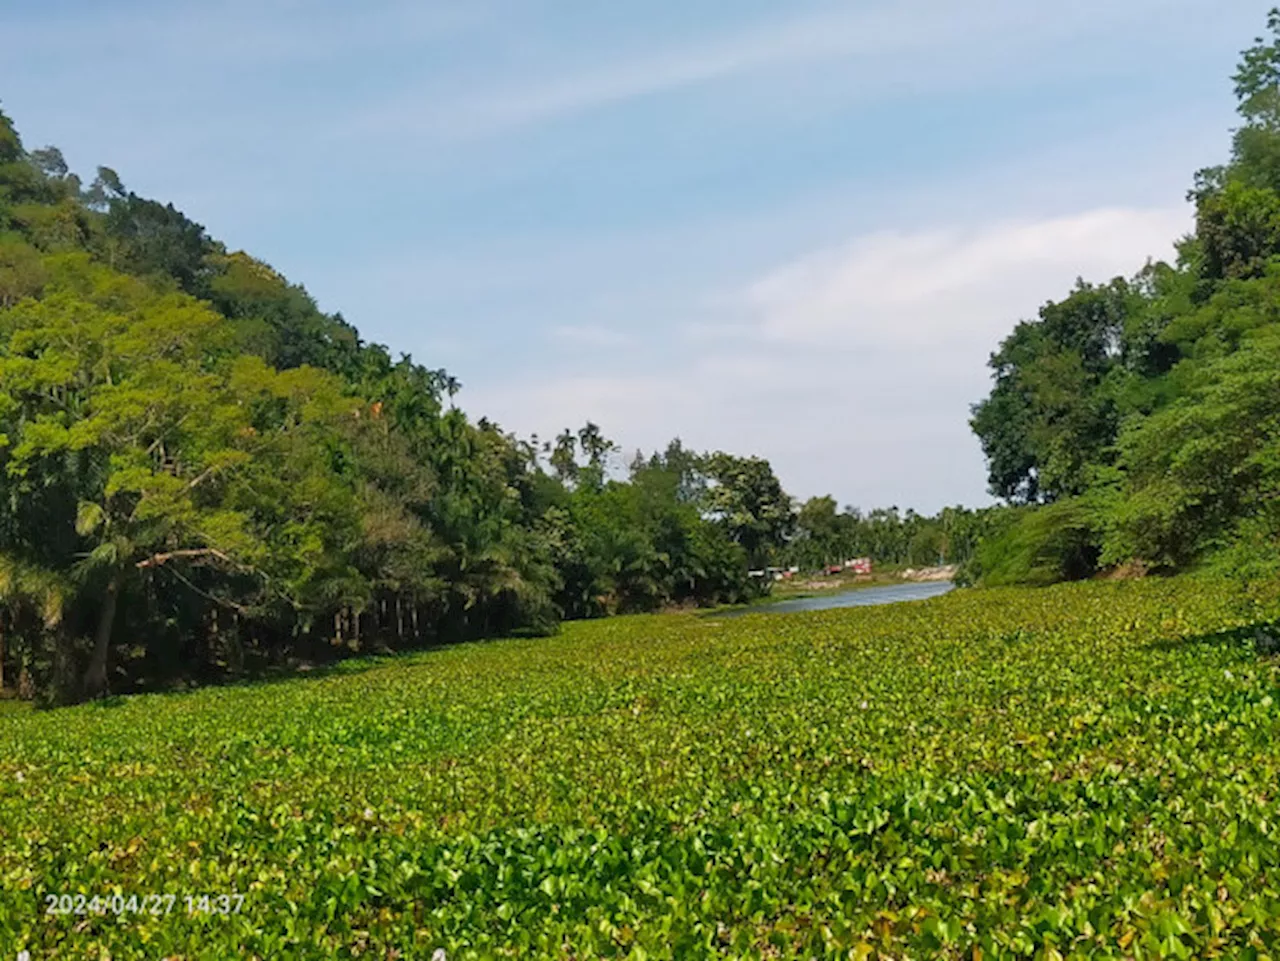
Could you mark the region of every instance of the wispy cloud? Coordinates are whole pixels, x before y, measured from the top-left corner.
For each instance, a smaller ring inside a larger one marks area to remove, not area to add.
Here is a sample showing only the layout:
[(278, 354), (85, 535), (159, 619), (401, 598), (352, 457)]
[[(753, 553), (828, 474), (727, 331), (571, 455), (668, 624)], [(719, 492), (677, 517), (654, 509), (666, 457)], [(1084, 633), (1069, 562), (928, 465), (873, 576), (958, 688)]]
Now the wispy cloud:
[(901, 15), (885, 9), (860, 14), (846, 9), (758, 25), (728, 36), (708, 38), (698, 44), (657, 50), (619, 62), (579, 66), (571, 72), (514, 79), (509, 84), (442, 100), (436, 91), (422, 91), (367, 113), (353, 129), (362, 134), (378, 129), (403, 129), (406, 125), (439, 135), (478, 136), (550, 118), (699, 84), (777, 64), (882, 48), (894, 38), (903, 39)]
[(922, 42), (923, 38), (904, 32), (901, 14), (888, 8), (866, 12), (838, 11), (767, 24), (727, 37), (710, 39), (704, 45), (654, 52), (650, 56), (545, 81), (528, 89), (504, 91), (497, 95), (462, 103), (459, 107), (480, 129), (519, 124), (700, 84), (776, 65), (872, 51), (886, 52), (886, 48)]
[(1118, 20), (1140, 20), (1149, 13), (1192, 4), (1196, 0), (1131, 0), (1123, 6), (1101, 0), (1081, 0), (1047, 18), (1021, 0), (981, 0), (961, 5), (948, 0), (880, 0), (873, 4), (827, 6), (805, 14), (755, 23), (732, 32), (626, 57), (567, 67), (553, 62), (546, 73), (512, 77), (495, 87), (462, 93), (437, 89), (422, 90), (365, 112), (346, 129), (350, 134), (414, 130), (446, 140), (487, 136), (555, 118), (790, 65), (843, 61), (852, 71), (843, 77), (846, 96), (858, 97), (861, 90), (906, 89), (923, 82), (969, 83), (996, 65), (1032, 55), (1040, 44), (1071, 38), (1082, 31), (1100, 31)]

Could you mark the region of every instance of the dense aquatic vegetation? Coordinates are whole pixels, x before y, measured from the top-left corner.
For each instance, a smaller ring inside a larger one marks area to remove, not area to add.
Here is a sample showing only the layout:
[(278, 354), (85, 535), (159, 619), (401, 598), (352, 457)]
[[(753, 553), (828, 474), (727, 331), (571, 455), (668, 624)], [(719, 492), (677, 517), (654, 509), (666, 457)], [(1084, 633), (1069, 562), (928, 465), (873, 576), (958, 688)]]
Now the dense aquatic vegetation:
[[(1275, 660), (1258, 654), (1256, 634), (1280, 612), (1277, 591), (1185, 578), (960, 592), (922, 603), (807, 614), (637, 616), (571, 624), (556, 638), (465, 644), (395, 659), (349, 661), (318, 677), (109, 701), (49, 713), (0, 704), (0, 949), (45, 958), (425, 958), (442, 948), (448, 957), (1265, 958), (1280, 954), (1280, 802), (1280, 677)], [(67, 894), (70, 913), (46, 915), (47, 897)]]

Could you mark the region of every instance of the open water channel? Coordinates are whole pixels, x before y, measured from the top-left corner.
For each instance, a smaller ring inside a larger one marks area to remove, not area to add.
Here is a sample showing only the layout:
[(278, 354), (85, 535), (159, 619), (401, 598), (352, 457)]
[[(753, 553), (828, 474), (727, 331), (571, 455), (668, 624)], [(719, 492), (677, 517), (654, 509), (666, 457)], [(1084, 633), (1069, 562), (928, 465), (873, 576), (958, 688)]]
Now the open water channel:
[(933, 581), (862, 588), (762, 604), (720, 613), (715, 616), (739, 616), (757, 613), (782, 613), (802, 611), (811, 611), (860, 606), (870, 606), (925, 599), (942, 595), (953, 589), (955, 585), (948, 581)]

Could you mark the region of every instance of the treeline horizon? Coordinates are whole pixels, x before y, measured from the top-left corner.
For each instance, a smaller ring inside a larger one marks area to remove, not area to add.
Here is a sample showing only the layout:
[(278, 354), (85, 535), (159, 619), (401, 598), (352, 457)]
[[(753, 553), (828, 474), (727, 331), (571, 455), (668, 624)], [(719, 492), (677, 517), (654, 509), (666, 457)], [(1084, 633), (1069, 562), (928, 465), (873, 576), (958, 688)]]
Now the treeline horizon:
[(26, 150), (10, 120), (0, 112), (0, 686), (49, 704), (245, 675), (263, 667), (500, 635), (551, 633), (563, 619), (747, 601), (764, 589), (748, 570), (797, 558), (819, 565), (830, 551), (866, 553), (885, 563), (946, 552), (957, 511), (935, 522), (898, 510), (837, 513), (820, 498), (798, 511), (764, 458), (687, 451), (680, 442), (631, 460), (621, 478), (606, 470), (619, 449), (592, 423), (546, 442), (518, 439), (483, 417), (472, 422), (452, 401), (461, 384), (451, 375), (362, 340), (341, 314), (324, 314), (304, 289), (245, 252), (229, 250), (176, 208), (135, 194), (106, 166), (86, 186), (55, 147)]

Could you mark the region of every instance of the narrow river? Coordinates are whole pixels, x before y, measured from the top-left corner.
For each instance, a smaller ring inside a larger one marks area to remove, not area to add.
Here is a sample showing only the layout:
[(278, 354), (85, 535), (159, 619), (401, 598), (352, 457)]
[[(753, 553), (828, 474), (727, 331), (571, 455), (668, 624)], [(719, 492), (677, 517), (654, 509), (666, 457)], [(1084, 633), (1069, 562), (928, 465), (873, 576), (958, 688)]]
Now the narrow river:
[(838, 608), (879, 605), (937, 597), (954, 589), (954, 584), (948, 581), (938, 582), (934, 581), (863, 588), (816, 596), (798, 598), (728, 611), (716, 616), (739, 616), (758, 613), (782, 613), (802, 611), (815, 611)]

